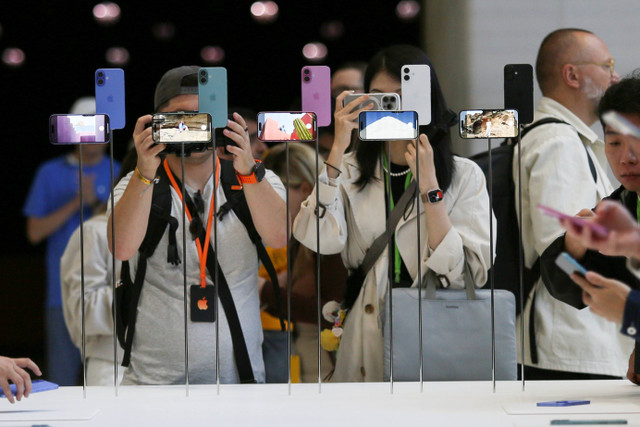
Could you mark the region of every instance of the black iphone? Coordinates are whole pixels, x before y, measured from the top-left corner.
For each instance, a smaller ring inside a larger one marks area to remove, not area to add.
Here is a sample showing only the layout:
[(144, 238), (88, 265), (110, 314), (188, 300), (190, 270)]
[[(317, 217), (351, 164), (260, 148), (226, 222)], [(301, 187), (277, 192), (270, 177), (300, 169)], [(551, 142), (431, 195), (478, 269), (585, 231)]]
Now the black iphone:
[(533, 67), (529, 64), (508, 64), (504, 66), (504, 108), (518, 110), (519, 124), (528, 124), (532, 122), (534, 109), (533, 104)]

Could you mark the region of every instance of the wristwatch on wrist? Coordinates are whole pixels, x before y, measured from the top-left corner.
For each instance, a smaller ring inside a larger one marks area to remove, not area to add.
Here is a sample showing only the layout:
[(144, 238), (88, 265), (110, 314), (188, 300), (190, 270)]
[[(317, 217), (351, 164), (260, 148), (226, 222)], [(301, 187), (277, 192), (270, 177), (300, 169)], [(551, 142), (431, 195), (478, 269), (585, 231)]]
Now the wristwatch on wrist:
[(443, 198), (443, 193), (441, 189), (437, 188), (438, 189), (434, 189), (427, 192), (426, 197), (423, 197), (423, 201), (426, 201), (430, 203), (435, 203), (441, 201)]
[(242, 184), (251, 184), (258, 183), (262, 181), (265, 175), (265, 168), (263, 164), (260, 160), (255, 160), (255, 164), (250, 175), (241, 175), (236, 170), (236, 174), (238, 181)]

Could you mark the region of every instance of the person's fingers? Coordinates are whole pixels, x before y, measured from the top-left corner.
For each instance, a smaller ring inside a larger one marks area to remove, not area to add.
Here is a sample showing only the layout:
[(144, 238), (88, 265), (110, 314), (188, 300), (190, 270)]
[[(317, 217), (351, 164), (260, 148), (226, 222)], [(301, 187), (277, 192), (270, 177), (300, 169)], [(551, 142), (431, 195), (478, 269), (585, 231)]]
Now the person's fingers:
[(32, 388), (32, 384), (30, 376), (28, 372), (23, 369), (19, 367), (18, 367), (16, 371), (22, 378), (23, 382), (23, 389), (24, 387), (23, 393), (24, 397), (28, 397), (30, 393)]
[[(223, 159), (231, 161), (233, 161), (234, 158), (232, 154), (229, 154), (225, 153), (225, 147), (216, 147), (216, 153), (217, 157)], [(232, 146), (228, 146), (226, 147), (230, 147)]]
[(616, 281), (611, 280), (593, 271), (588, 271), (585, 278), (594, 288), (600, 288), (611, 287)]
[(595, 214), (592, 210), (584, 208), (585, 209), (581, 209), (575, 216), (584, 218), (587, 217), (591, 217), (595, 216)]
[(10, 388), (9, 382), (7, 380), (0, 378), (0, 387), (11, 404), (15, 403), (14, 397), (12, 392)]
[(343, 101), (345, 97), (355, 92), (352, 90), (346, 90), (342, 92), (336, 97), (335, 113), (343, 109)]
[(43, 375), (38, 365), (29, 358), (16, 358), (18, 359), (14, 359), (15, 363), (20, 367), (29, 369), (33, 372), (38, 376), (39, 376)]
[[(141, 133), (145, 130), (145, 126), (152, 120), (152, 116), (150, 115), (145, 115), (140, 117), (139, 117), (134, 128), (134, 136), (139, 134)], [(151, 128), (149, 128), (149, 132), (151, 132)]]
[(16, 387), (16, 398), (19, 402), (21, 400), (24, 393), (24, 386), (25, 388), (24, 378), (15, 370), (9, 374), (8, 377), (15, 385)]
[[(369, 99), (369, 95), (363, 95), (356, 98), (354, 99), (345, 105), (344, 105), (343, 109), (347, 112), (351, 113), (354, 112), (355, 107), (356, 107)], [(369, 109), (373, 107), (373, 103), (371, 103), (361, 108), (363, 109), (356, 109), (357, 112), (364, 110), (365, 108)]]
[(236, 123), (237, 123), (242, 127), (243, 131), (247, 128), (247, 125), (245, 120), (239, 113), (235, 112), (233, 113), (233, 117)]

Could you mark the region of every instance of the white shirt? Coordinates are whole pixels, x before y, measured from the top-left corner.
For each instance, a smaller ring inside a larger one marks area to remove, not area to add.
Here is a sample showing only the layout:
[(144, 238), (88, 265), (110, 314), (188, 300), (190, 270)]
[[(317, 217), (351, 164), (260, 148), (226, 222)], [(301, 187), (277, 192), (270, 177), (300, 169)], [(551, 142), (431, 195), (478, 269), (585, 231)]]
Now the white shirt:
[[(556, 117), (570, 124), (545, 124), (530, 131), (521, 141), (522, 171), (522, 222), (525, 265), (530, 268), (550, 243), (562, 234), (563, 230), (556, 219), (544, 214), (536, 207), (539, 203), (571, 215), (577, 214), (583, 208), (591, 209), (604, 197), (614, 191), (605, 172), (604, 144), (590, 128), (568, 109), (553, 99), (542, 97), (534, 117), (534, 122), (546, 117)], [(525, 364), (545, 369), (574, 372), (620, 376), (626, 372), (627, 358), (634, 344), (618, 334), (616, 325), (586, 310), (578, 310), (553, 298), (540, 279), (535, 287), (535, 324), (538, 364), (533, 364), (530, 355), (528, 327), (525, 328)], [(513, 163), (514, 179), (518, 195), (518, 168), (516, 147)], [(587, 157), (587, 151), (592, 158), (597, 174), (597, 183), (592, 177)], [(528, 324), (531, 302), (529, 298), (524, 314)]]

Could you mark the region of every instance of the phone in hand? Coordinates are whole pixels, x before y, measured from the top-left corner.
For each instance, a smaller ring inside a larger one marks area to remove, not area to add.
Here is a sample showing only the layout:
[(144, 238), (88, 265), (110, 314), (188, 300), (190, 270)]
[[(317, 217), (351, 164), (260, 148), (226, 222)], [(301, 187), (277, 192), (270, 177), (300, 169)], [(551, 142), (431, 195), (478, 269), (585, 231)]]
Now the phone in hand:
[(359, 115), (359, 138), (363, 141), (381, 141), (404, 140), (415, 140), (418, 136), (418, 123), (419, 115), (414, 111), (372, 111), (361, 111)]
[(331, 82), (331, 74), (329, 66), (304, 66), (301, 71), (301, 78), (302, 110), (306, 112), (310, 112), (315, 113), (317, 120), (317, 126), (327, 126), (331, 125), (332, 113)]
[(207, 113), (187, 113), (177, 112), (175, 113), (157, 113), (153, 115), (151, 124), (152, 126), (152, 138), (155, 143), (172, 144), (179, 144), (210, 143), (212, 139), (212, 127), (211, 116)]
[(519, 124), (530, 124), (533, 120), (534, 109), (533, 106), (533, 67), (529, 64), (508, 64), (504, 66), (504, 108), (518, 110), (519, 120)]
[(568, 275), (575, 273), (580, 275), (584, 277), (588, 271), (584, 267), (575, 260), (572, 256), (565, 252), (562, 252), (555, 260), (556, 265), (561, 269)]
[(400, 96), (395, 93), (371, 93), (367, 94), (363, 93), (355, 93), (346, 96), (343, 100), (343, 107), (350, 103), (352, 101), (364, 95), (368, 95), (369, 99), (358, 105), (351, 111), (353, 111), (361, 109), (373, 103), (373, 107), (368, 111), (381, 110), (400, 110), (401, 105)]
[(227, 73), (226, 67), (206, 67), (199, 69), (198, 76), (198, 92), (199, 112), (210, 114), (213, 128), (222, 128), (226, 127), (228, 115)]
[(403, 65), (401, 69), (401, 87), (402, 93), (401, 100), (403, 109), (409, 111), (414, 111), (417, 113), (420, 126), (431, 124), (431, 82), (430, 67), (425, 64), (415, 64), (413, 65)]
[(257, 117), (258, 139), (264, 142), (308, 141), (314, 141), (317, 137), (317, 125), (315, 112), (260, 112)]
[(518, 110), (462, 110), (459, 115), (459, 128), (460, 136), (464, 139), (480, 139), (516, 137), (519, 131), (518, 120)]
[(592, 221), (588, 221), (582, 218), (566, 214), (544, 205), (538, 204), (537, 206), (540, 211), (549, 216), (559, 219), (564, 219), (568, 220), (575, 226), (579, 228), (588, 227), (597, 237), (604, 238), (608, 237), (608, 229), (603, 226)]
[(112, 129), (123, 129), (126, 123), (125, 104), (125, 89), (124, 70), (117, 68), (102, 68), (95, 71), (95, 84), (96, 114), (108, 114), (110, 123)]
[(86, 115), (78, 114), (55, 114), (50, 116), (49, 123), (49, 139), (52, 144), (91, 144), (96, 143), (100, 144), (110, 142), (111, 138), (110, 122), (109, 117), (105, 114)]

